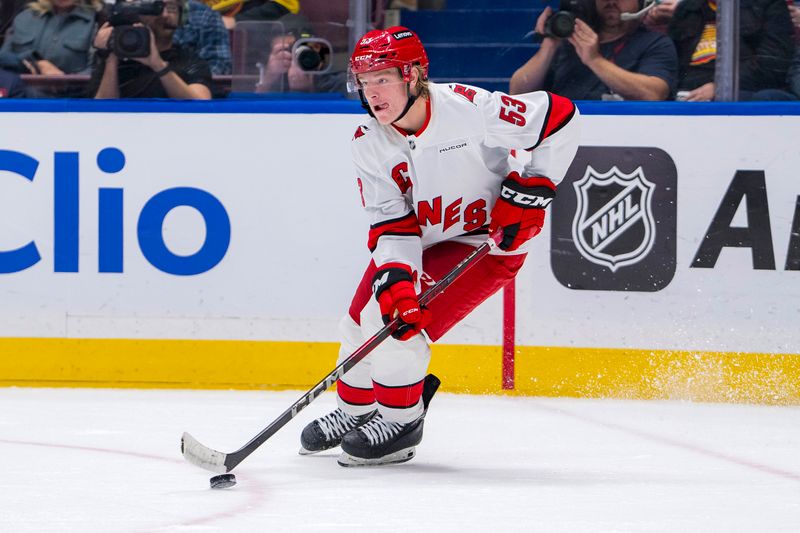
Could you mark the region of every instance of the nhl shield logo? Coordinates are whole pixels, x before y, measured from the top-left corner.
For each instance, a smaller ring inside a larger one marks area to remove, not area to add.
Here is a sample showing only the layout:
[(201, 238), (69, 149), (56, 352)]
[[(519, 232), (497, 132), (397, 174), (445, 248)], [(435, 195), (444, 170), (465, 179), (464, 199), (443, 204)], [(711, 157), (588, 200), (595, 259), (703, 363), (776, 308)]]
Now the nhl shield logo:
[(576, 192), (577, 206), (572, 226), (574, 244), (582, 256), (593, 263), (607, 267), (613, 272), (621, 267), (638, 263), (651, 251), (656, 239), (656, 228), (652, 208), (652, 201), (655, 184), (646, 179), (641, 165), (630, 174), (623, 173), (615, 165), (603, 175), (587, 164), (583, 178), (573, 183)]

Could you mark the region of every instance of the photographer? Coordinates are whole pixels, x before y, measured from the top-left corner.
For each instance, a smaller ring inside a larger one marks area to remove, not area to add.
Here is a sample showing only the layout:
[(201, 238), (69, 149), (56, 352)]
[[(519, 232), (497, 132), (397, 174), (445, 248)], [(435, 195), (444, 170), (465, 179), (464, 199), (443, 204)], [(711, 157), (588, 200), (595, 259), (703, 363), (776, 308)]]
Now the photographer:
[(510, 94), (517, 94), (543, 89), (577, 100), (664, 100), (672, 93), (677, 75), (677, 58), (674, 44), (664, 35), (646, 30), (637, 20), (623, 21), (620, 14), (636, 12), (640, 9), (640, 0), (583, 0), (561, 3), (580, 7), (578, 17), (574, 21), (574, 29), (567, 38), (554, 37), (546, 22), (554, 14), (548, 6), (536, 22), (535, 32), (545, 37), (538, 52), (511, 77)]
[(298, 39), (308, 39), (313, 37), (310, 25), (307, 19), (301, 15), (288, 14), (279, 20), (283, 31), (271, 37), (269, 53), (261, 68), (260, 78), (255, 88), (255, 93), (282, 92), (346, 92), (346, 73), (320, 73), (330, 61), (330, 51), (312, 42), (300, 48), (293, 54), (294, 45)]
[[(142, 4), (122, 4), (128, 16), (140, 7), (138, 21), (131, 25), (114, 25), (114, 17), (99, 30), (94, 44), (98, 50), (90, 84), (90, 89), (95, 98), (148, 98), (211, 99), (211, 73), (207, 63), (201, 59), (192, 51), (173, 44), (173, 35), (186, 14), (185, 2), (168, 0), (162, 3), (154, 2)], [(148, 28), (149, 46), (144, 45), (144, 50), (127, 51), (124, 57), (119, 57), (122, 53), (119, 46), (129, 45), (128, 41), (135, 41), (135, 36), (131, 29)], [(126, 38), (119, 38), (120, 32), (127, 32)]]

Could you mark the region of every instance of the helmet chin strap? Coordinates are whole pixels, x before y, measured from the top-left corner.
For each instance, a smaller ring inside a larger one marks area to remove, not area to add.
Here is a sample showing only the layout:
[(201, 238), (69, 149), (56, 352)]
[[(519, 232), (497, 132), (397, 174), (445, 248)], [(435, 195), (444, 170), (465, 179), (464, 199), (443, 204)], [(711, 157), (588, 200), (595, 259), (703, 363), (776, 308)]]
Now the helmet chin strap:
[(394, 124), (400, 120), (405, 116), (412, 106), (418, 97), (412, 93), (410, 87), (410, 83), (407, 83), (407, 94), (408, 98), (407, 103), (405, 107), (398, 117), (392, 122)]
[[(412, 94), (410, 87), (410, 83), (406, 83), (407, 90), (407, 94), (408, 98), (407, 103), (403, 110), (400, 114), (396, 119), (392, 121), (392, 124), (396, 123), (404, 117), (416, 101), (417, 95)], [(359, 89), (358, 93), (360, 98), (362, 107), (364, 108), (371, 117), (375, 118), (375, 116), (365, 97), (362, 89)]]

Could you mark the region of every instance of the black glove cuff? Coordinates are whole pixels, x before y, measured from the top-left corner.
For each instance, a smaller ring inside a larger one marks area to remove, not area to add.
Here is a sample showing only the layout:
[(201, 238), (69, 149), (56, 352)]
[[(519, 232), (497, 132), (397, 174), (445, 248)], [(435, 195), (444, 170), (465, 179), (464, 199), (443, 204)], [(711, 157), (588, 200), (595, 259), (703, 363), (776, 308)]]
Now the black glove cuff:
[(405, 269), (397, 267), (389, 267), (377, 271), (372, 281), (372, 288), (375, 298), (378, 299), (383, 292), (396, 283), (402, 281), (408, 281), (413, 283), (412, 274)]
[(529, 186), (525, 186), (516, 181), (507, 179), (502, 182), (500, 197), (507, 202), (517, 207), (525, 209), (545, 209), (556, 195), (555, 191), (549, 187), (543, 185)]

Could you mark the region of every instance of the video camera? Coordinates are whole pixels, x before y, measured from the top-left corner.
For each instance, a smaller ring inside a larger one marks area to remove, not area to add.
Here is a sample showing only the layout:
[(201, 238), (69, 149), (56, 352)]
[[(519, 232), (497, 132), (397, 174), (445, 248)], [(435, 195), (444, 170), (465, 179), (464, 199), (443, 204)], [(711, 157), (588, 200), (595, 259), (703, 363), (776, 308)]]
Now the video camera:
[(573, 33), (575, 26), (575, 21), (578, 17), (593, 28), (597, 17), (596, 12), (595, 0), (560, 0), (559, 9), (546, 20), (544, 26), (544, 32), (545, 36), (561, 39), (565, 39)]
[(141, 21), (140, 16), (158, 16), (162, 14), (164, 7), (163, 0), (144, 1), (138, 0), (130, 1), (118, 0), (112, 8), (109, 22), (114, 28), (108, 43), (108, 49), (120, 58), (135, 58), (146, 57), (150, 55), (150, 28), (133, 25)]

